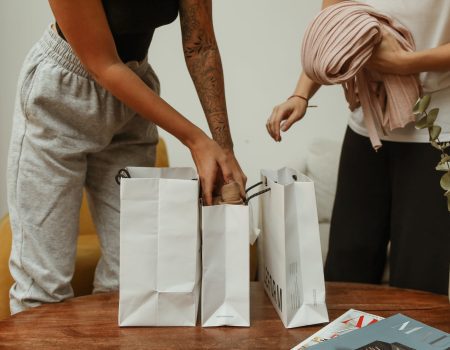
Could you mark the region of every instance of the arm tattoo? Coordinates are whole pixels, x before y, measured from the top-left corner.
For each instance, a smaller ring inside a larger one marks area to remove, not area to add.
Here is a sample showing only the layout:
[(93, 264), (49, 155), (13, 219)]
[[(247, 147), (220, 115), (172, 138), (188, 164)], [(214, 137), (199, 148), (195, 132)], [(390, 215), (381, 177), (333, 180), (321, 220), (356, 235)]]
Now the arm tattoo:
[(184, 2), (188, 3), (180, 7), (180, 11), (181, 25), (183, 37), (183, 48), (187, 66), (195, 86), (208, 122), (213, 139), (217, 141), (220, 146), (227, 148), (233, 147), (227, 115), (223, 73), (220, 55), (215, 38), (213, 33), (211, 19), (208, 14), (212, 12), (207, 1), (202, 1), (194, 0)]

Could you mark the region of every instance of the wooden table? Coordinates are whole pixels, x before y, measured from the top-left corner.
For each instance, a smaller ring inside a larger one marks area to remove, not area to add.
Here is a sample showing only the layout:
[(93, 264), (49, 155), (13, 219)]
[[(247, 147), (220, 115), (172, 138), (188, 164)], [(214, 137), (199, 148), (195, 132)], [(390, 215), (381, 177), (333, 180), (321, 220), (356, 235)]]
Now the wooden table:
[[(289, 349), (320, 329), (323, 325), (291, 329), (285, 329), (259, 283), (252, 281), (251, 292), (251, 328), (233, 328), (229, 327), (209, 328), (196, 327), (192, 328), (118, 328), (117, 323), (118, 293), (109, 293), (79, 297), (58, 304), (46, 305), (18, 314), (0, 322), (0, 349), (84, 349), (222, 349)], [(334, 319), (351, 308), (369, 312), (386, 317), (399, 312), (449, 333), (450, 331), (450, 306), (448, 297), (423, 292), (371, 285), (340, 283), (327, 283), (327, 302), (330, 318)]]

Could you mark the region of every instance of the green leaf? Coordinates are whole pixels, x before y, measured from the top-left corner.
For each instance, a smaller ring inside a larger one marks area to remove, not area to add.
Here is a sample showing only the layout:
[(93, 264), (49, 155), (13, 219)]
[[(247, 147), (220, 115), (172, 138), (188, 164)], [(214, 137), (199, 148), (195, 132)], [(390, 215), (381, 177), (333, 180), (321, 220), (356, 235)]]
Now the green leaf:
[(428, 128), (429, 131), (430, 141), (435, 141), (439, 136), (441, 132), (441, 127), (439, 126), (435, 126), (435, 125), (433, 126)]
[(432, 126), (434, 123), (439, 113), (439, 108), (435, 108), (431, 110), (430, 110), (427, 116), (427, 120), (428, 126)]
[(436, 169), (438, 171), (446, 171), (450, 170), (450, 155), (442, 155), (441, 161), (437, 164)]
[(432, 141), (430, 142), (433, 147), (439, 150), (442, 150), (442, 148), (440, 144), (435, 141)]
[(419, 112), (423, 113), (428, 107), (431, 101), (431, 97), (430, 95), (426, 95), (424, 96), (423, 96), (419, 103), (418, 109), (418, 113)]
[(421, 118), (427, 114), (424, 112), (414, 112), (413, 115), (415, 116), (416, 120)]
[(441, 186), (444, 190), (449, 191), (450, 189), (450, 171), (449, 171), (441, 177), (440, 184)]
[(418, 98), (418, 99), (414, 105), (412, 110), (414, 114), (419, 113), (420, 113), (419, 111), (419, 107), (421, 100), (421, 98)]
[(425, 116), (420, 119), (421, 120), (416, 121), (415, 126), (416, 129), (423, 129), (427, 127), (428, 127), (427, 117)]
[(447, 172), (450, 168), (450, 163), (447, 163), (443, 164), (438, 164), (435, 169), (438, 171), (443, 171)]

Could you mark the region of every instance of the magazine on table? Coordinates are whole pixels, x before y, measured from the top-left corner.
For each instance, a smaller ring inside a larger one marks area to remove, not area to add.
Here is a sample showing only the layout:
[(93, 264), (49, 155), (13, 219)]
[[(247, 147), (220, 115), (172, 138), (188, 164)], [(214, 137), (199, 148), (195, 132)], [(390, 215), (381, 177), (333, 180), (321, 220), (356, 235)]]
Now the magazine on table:
[(397, 314), (393, 316), (379, 321), (375, 323), (354, 331), (318, 344), (309, 348), (312, 350), (446, 350), (450, 349), (450, 334), (439, 330), (408, 317), (401, 314)]
[(366, 326), (383, 319), (383, 317), (352, 309), (350, 309), (342, 315), (314, 334), (293, 348), (291, 350), (303, 350), (320, 343)]

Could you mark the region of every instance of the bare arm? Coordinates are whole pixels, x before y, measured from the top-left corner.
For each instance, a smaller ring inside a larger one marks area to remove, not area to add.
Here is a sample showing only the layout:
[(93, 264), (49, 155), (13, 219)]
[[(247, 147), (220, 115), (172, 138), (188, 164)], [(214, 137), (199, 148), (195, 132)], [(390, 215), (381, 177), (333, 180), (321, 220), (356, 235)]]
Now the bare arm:
[(213, 138), (225, 151), (229, 158), (233, 175), (233, 179), (239, 183), (241, 188), (241, 195), (245, 196), (244, 189), (247, 179), (234, 155), (232, 139), (228, 119), (226, 104), (223, 72), (220, 54), (215, 37), (212, 19), (212, 0), (180, 0), (180, 18), (183, 42), (183, 50), (187, 66), (195, 86)]
[(445, 44), (438, 47), (414, 52), (408, 52), (402, 49), (394, 37), (389, 32), (383, 31), (383, 39), (375, 51), (371, 59), (368, 63), (368, 67), (385, 73), (402, 74), (416, 74), (421, 72), (436, 71), (446, 71), (450, 70), (450, 43)]
[(329, 6), (334, 5), (338, 3), (344, 1), (342, 0), (323, 0), (322, 3), (322, 9), (323, 9)]
[(175, 136), (186, 145), (192, 145), (196, 139), (203, 137), (202, 131), (181, 115), (153, 92), (138, 76), (121, 61), (118, 55), (112, 35), (100, 0), (79, 0), (75, 2), (68, 0), (50, 0), (49, 2), (56, 18), (69, 43), (83, 64), (97, 82), (132, 109), (144, 117), (152, 121)]
[(211, 0), (180, 0), (180, 15), (183, 43), (183, 47), (186, 63), (201, 102), (213, 138), (224, 148), (232, 149), (233, 145), (228, 120), (225, 97), (223, 71), (220, 54), (215, 37), (212, 20), (212, 5)]
[[(316, 83), (309, 78), (304, 72), (302, 72), (296, 87), (294, 91), (294, 95), (299, 95), (304, 97), (309, 100), (318, 91), (321, 86), (320, 84)], [(323, 9), (329, 6), (334, 5), (344, 0), (323, 0), (322, 5), (322, 9)]]
[(434, 48), (416, 52), (410, 54), (408, 58), (406, 58), (406, 64), (410, 73), (418, 73), (428, 71), (446, 71), (450, 70), (450, 43)]
[[(320, 89), (321, 85), (313, 81), (303, 72), (302, 72), (292, 95), (296, 95), (304, 97), (304, 99), (298, 97), (294, 97), (274, 107), (271, 115), (267, 121), (266, 126), (268, 133), (275, 141), (279, 142), (282, 140), (281, 135), (281, 131), (284, 132), (288, 131), (293, 124), (302, 119), (306, 112), (308, 105), (307, 99), (308, 100)], [(344, 0), (323, 0), (322, 5), (322, 9), (340, 2)]]
[(450, 43), (448, 43), (438, 47), (426, 50), (411, 53), (407, 55), (405, 63), (410, 74), (411, 73), (417, 73), (429, 71), (446, 71), (450, 70)]
[(212, 191), (217, 172), (220, 170), (225, 181), (231, 181), (230, 161), (224, 151), (200, 129), (180, 114), (152, 91), (139, 77), (120, 60), (115, 45), (104, 11), (101, 0), (48, 0), (53, 12), (67, 40), (83, 64), (97, 82), (121, 101), (143, 117), (152, 121), (173, 135), (189, 148), (197, 167), (206, 201), (209, 205), (212, 201)]

